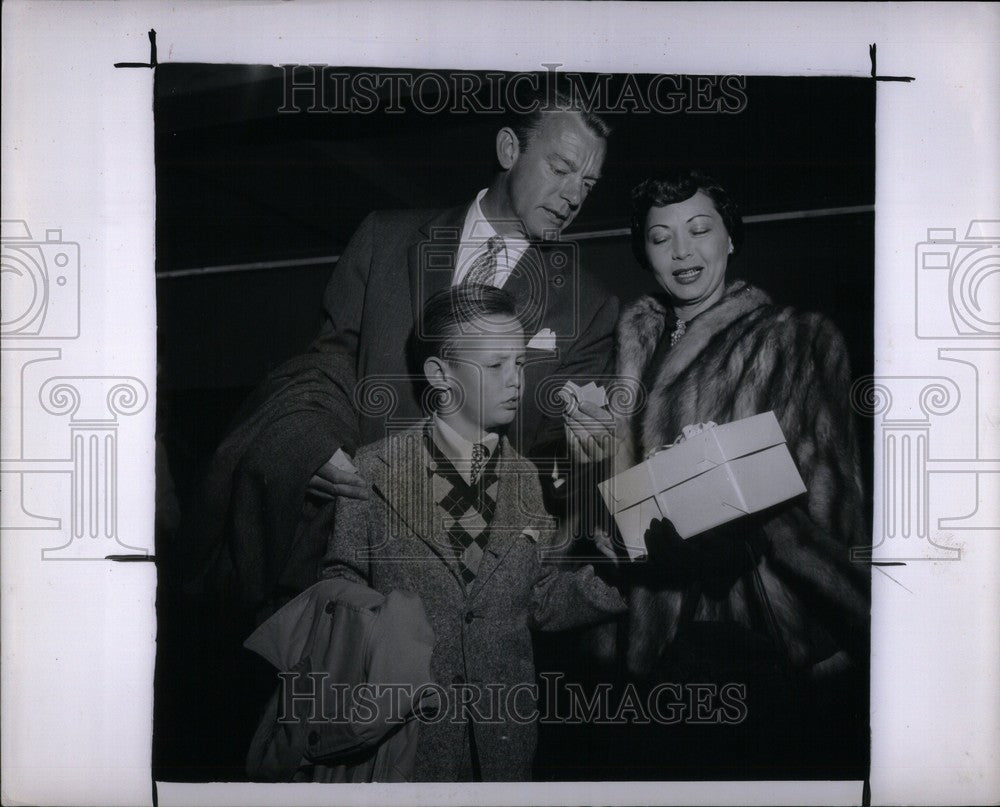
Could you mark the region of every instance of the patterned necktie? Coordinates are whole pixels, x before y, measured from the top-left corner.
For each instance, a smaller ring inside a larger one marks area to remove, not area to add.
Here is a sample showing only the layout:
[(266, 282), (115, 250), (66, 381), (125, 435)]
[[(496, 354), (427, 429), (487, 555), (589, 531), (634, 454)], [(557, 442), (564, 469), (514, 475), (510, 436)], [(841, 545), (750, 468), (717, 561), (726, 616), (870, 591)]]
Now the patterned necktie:
[(469, 284), (494, 285), (497, 268), (497, 255), (504, 247), (504, 242), (502, 237), (498, 235), (489, 238), (486, 242), (486, 250), (475, 259), (470, 266), (462, 283)]
[(475, 484), (482, 467), (486, 460), (487, 456), (487, 451), (485, 447), (482, 443), (475, 443), (472, 448), (470, 478), (472, 484)]

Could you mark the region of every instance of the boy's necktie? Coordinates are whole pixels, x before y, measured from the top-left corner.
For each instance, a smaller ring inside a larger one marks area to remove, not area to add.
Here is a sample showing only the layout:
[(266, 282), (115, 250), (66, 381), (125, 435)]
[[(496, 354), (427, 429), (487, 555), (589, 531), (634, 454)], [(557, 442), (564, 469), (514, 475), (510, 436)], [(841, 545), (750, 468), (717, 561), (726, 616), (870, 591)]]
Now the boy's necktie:
[(470, 477), (471, 483), (475, 484), (482, 467), (486, 460), (487, 454), (485, 446), (481, 443), (477, 443), (473, 445), (471, 456), (471, 462)]

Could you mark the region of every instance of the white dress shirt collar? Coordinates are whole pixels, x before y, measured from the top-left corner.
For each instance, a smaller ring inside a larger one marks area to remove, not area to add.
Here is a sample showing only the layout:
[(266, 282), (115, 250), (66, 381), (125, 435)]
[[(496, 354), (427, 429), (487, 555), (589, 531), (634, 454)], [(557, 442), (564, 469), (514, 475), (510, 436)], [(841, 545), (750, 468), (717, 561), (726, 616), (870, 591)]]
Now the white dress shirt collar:
[[(452, 463), (465, 482), (471, 483), (472, 450), (475, 443), (469, 441), (436, 414), (432, 418), (432, 438), (437, 446)], [(488, 453), (488, 457), (492, 457), (499, 444), (499, 434), (492, 432), (484, 432), (477, 442), (483, 445)]]
[[(499, 234), (482, 210), (481, 201), (489, 189), (482, 189), (468, 209), (462, 231), (452, 286), (461, 283), (475, 259), (486, 249), (486, 240)], [(503, 240), (504, 246), (497, 255), (497, 269), (494, 281), (495, 286), (502, 288), (529, 245), (527, 240), (516, 236), (504, 235)]]

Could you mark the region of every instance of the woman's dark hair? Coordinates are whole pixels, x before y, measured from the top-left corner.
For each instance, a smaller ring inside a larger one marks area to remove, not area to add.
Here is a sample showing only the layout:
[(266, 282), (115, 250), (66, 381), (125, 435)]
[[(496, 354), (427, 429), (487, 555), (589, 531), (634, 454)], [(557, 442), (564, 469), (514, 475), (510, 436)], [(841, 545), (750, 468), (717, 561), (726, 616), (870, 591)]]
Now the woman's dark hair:
[(743, 239), (742, 221), (738, 207), (725, 188), (710, 176), (697, 169), (681, 169), (644, 180), (632, 190), (631, 239), (633, 252), (640, 265), (647, 270), (652, 269), (646, 253), (645, 237), (646, 219), (650, 209), (654, 207), (662, 207), (688, 200), (700, 190), (711, 199), (733, 243), (733, 255), (737, 254), (741, 247)]
[(418, 318), (411, 340), (411, 349), (414, 372), (420, 374), (427, 357), (440, 356), (463, 338), (475, 339), (477, 331), (472, 323), (474, 319), (485, 316), (496, 316), (508, 318), (512, 324), (522, 328), (515, 300), (508, 292), (492, 286), (472, 284), (461, 284), (435, 294), (426, 303)]

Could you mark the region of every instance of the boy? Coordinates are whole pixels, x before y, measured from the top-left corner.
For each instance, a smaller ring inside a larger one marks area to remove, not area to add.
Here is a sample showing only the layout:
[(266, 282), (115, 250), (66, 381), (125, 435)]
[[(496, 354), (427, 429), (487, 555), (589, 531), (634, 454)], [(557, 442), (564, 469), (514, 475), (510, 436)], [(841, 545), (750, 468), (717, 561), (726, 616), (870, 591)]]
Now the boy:
[(544, 510), (537, 469), (515, 452), (503, 432), (515, 418), (522, 391), (522, 370), (526, 357), (525, 336), (510, 295), (495, 287), (462, 284), (432, 297), (425, 306), (414, 337), (415, 357), (424, 374), (435, 411), (428, 420), (360, 449), (354, 460), (362, 477), (372, 482), (370, 500), (342, 499), (323, 565), (323, 577), (344, 577), (386, 594), (396, 589), (419, 595), (435, 635), (430, 674), (448, 693), (448, 715), (420, 724), (413, 781), (529, 780), (536, 743), (534, 672), (530, 629), (559, 630), (607, 619), (627, 609), (619, 593), (599, 580), (590, 565), (570, 574), (544, 565), (542, 555), (554, 540), (554, 529)]

